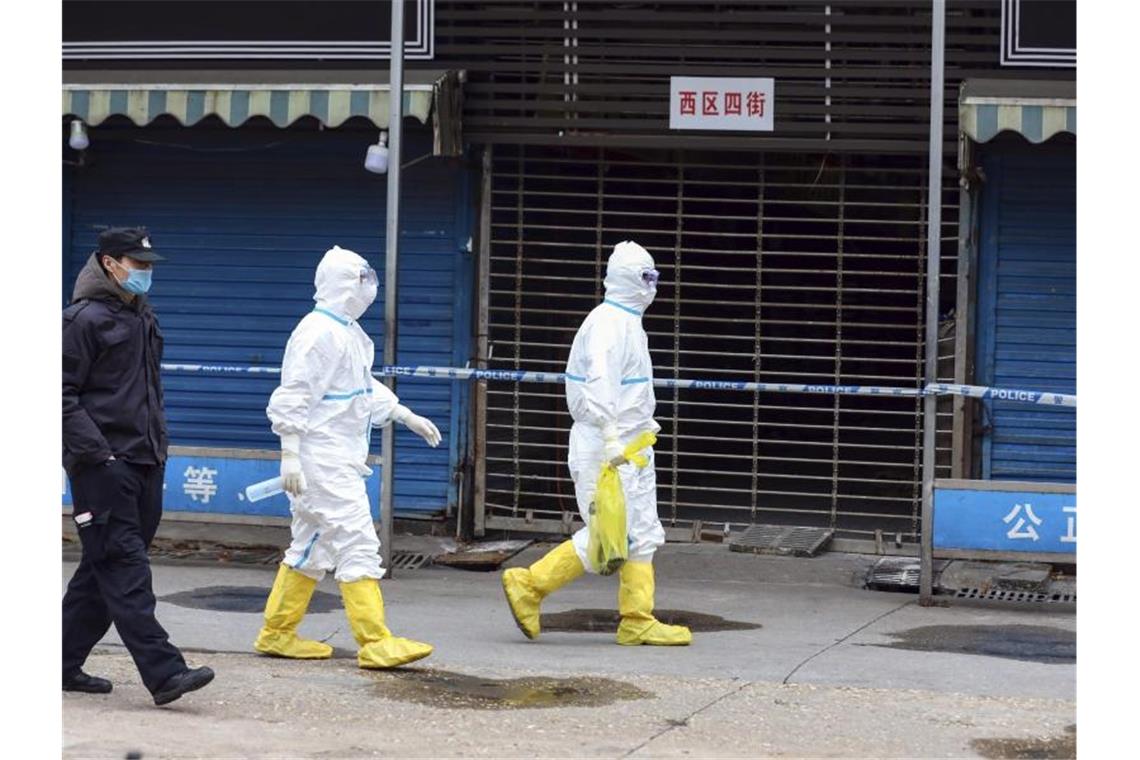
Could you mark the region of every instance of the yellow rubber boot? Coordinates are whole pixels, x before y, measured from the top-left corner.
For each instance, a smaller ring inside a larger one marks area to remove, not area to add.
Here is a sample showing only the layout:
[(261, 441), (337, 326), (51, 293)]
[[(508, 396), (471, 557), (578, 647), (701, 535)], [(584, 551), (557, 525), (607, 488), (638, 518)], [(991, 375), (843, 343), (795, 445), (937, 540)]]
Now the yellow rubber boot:
[(347, 617), (359, 647), (358, 664), (360, 668), (378, 669), (395, 668), (426, 657), (432, 653), (433, 647), (429, 644), (394, 636), (385, 625), (384, 605), (379, 582), (372, 578), (364, 578), (357, 581), (339, 583)]
[(620, 568), (619, 609), (621, 620), (617, 633), (617, 643), (624, 645), (682, 646), (690, 644), (692, 639), (691, 631), (687, 627), (662, 623), (653, 617), (655, 582), (652, 562), (640, 562), (628, 561)]
[(527, 638), (536, 639), (540, 632), (540, 607), (542, 599), (554, 591), (581, 576), (586, 571), (574, 548), (572, 541), (567, 540), (545, 555), (528, 568), (511, 568), (502, 573), (502, 585), (515, 622)]
[(281, 563), (265, 607), (264, 616), (265, 622), (254, 644), (255, 650), (264, 654), (297, 659), (323, 659), (331, 657), (333, 649), (329, 645), (316, 641), (297, 638), (296, 629), (305, 614), (315, 588), (317, 581)]

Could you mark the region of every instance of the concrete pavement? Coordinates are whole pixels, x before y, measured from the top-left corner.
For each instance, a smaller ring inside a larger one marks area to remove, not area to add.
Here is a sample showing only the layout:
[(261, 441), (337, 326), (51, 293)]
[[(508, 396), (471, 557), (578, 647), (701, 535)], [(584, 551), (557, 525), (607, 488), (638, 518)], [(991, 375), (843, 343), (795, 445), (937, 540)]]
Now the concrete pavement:
[[(436, 567), (402, 572), (384, 585), (390, 627), (398, 634), (433, 642), (434, 656), (397, 673), (365, 673), (354, 668), (354, 644), (330, 577), (319, 586), (325, 607), (308, 615), (301, 633), (333, 644), (343, 656), (324, 662), (290, 662), (254, 656), (249, 647), (261, 623), (260, 610), (274, 567), (154, 565), (159, 618), (194, 664), (211, 664), (219, 672), (215, 683), (161, 711), (153, 708), (113, 630), (89, 662), (89, 672), (111, 675), (117, 688), (108, 698), (65, 694), (65, 754), (72, 757), (117, 756), (136, 744), (151, 756), (603, 756), (999, 756), (1026, 742), (1042, 756), (1067, 756), (1075, 714), (1074, 613), (1064, 608), (982, 605), (921, 608), (913, 595), (862, 590), (859, 583), (874, 558), (839, 554), (803, 559), (736, 554), (719, 545), (668, 545), (657, 558), (658, 609), (699, 623), (690, 648), (668, 649), (618, 647), (611, 631), (546, 631), (538, 641), (524, 640), (508, 614), (497, 575)], [(548, 599), (543, 614), (561, 627), (588, 628), (616, 606), (617, 579), (587, 576)], [(527, 564), (549, 547), (535, 545), (507, 564)], [(250, 611), (211, 611), (203, 605)], [(74, 565), (64, 563), (65, 583)]]

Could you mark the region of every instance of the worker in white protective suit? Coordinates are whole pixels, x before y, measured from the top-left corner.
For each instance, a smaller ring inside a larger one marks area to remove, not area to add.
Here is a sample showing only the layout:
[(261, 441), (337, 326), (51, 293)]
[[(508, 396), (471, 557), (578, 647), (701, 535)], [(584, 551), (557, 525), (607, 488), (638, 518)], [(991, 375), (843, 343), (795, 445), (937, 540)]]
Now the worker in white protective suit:
[(357, 321), (377, 297), (377, 273), (355, 252), (335, 247), (325, 253), (315, 272), (316, 308), (302, 319), (289, 338), (283, 360), (280, 386), (273, 392), (266, 412), (281, 443), (281, 473), (292, 507), (292, 539), (266, 604), (265, 621), (254, 646), (260, 653), (308, 660), (331, 657), (332, 648), (324, 643), (298, 638), (296, 632), (318, 581), (329, 571), (335, 571), (349, 622), (359, 647), (358, 664), (363, 668), (391, 668), (428, 656), (433, 648), (428, 644), (393, 636), (387, 627), (379, 581), (385, 573), (380, 561), (380, 544), (372, 519), (364, 478), (372, 473), (366, 464), (372, 429), (399, 421), (435, 448), (442, 439), (435, 425), (403, 406), (393, 392), (373, 378), (374, 344)]
[[(618, 644), (688, 645), (692, 634), (687, 627), (664, 624), (653, 617), (655, 589), (652, 560), (656, 549), (664, 543), (664, 531), (657, 513), (656, 480), (652, 448), (645, 452), (650, 463), (641, 470), (622, 455), (626, 445), (643, 432), (661, 430), (653, 418), (655, 411), (652, 364), (641, 316), (655, 298), (658, 274), (649, 252), (633, 241), (619, 242), (608, 261), (604, 301), (592, 310), (575, 334), (565, 374), (568, 407), (574, 421), (570, 435), (568, 462), (580, 513), (587, 525), (602, 465), (608, 461), (617, 466), (626, 502), (629, 558), (620, 568)], [(583, 528), (528, 568), (506, 569), (501, 579), (514, 619), (527, 638), (536, 638), (540, 631), (539, 619), (541, 599), (591, 569), (587, 560), (588, 528)]]

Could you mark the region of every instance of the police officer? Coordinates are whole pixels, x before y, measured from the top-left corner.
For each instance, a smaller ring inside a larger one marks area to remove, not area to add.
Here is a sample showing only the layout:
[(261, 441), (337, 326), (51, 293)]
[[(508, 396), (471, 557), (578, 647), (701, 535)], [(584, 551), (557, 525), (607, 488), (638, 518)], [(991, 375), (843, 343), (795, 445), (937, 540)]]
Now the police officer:
[(167, 438), (160, 373), (163, 338), (145, 295), (150, 286), (153, 263), (160, 260), (144, 228), (110, 228), (100, 234), (98, 246), (76, 279), (71, 305), (63, 311), (62, 395), (63, 462), (71, 483), (74, 520), (82, 546), (82, 558), (63, 599), (63, 690), (93, 693), (111, 692), (111, 681), (86, 674), (81, 668), (90, 652), (114, 623), (156, 705), (165, 704), (209, 683), (215, 676), (209, 667), (190, 669), (155, 617), (155, 601), (147, 552), (161, 518)]

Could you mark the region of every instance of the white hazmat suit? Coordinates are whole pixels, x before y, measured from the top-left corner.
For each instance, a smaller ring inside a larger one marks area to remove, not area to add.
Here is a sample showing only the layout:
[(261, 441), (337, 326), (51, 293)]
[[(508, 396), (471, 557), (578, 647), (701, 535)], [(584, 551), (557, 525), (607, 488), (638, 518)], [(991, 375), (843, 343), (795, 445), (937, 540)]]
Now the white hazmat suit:
[[(574, 423), (571, 429), (568, 461), (580, 514), (587, 525), (603, 462), (617, 465), (626, 505), (629, 558), (620, 568), (618, 644), (685, 645), (692, 641), (687, 627), (665, 624), (653, 617), (655, 586), (652, 558), (666, 537), (657, 512), (656, 479), (652, 449), (645, 452), (649, 464), (641, 469), (624, 460), (624, 447), (641, 433), (661, 430), (656, 422), (652, 362), (641, 317), (656, 295), (658, 273), (651, 255), (639, 244), (629, 241), (617, 244), (608, 261), (604, 301), (589, 313), (574, 337), (566, 370), (566, 399)], [(503, 573), (502, 584), (515, 622), (529, 639), (540, 634), (540, 602), (548, 595), (588, 570), (588, 526), (527, 568), (510, 568)]]
[(266, 625), (254, 648), (265, 653), (304, 659), (330, 656), (328, 645), (296, 639), (295, 632), (317, 582), (328, 572), (334, 570), (360, 650), (361, 667), (391, 667), (428, 654), (432, 647), (392, 636), (384, 626), (382, 600), (377, 582), (384, 574), (379, 553), (380, 543), (373, 522), (364, 480), (372, 473), (366, 462), (372, 430), (398, 420), (435, 447), (441, 438), (433, 423), (410, 412), (389, 389), (371, 376), (375, 346), (357, 321), (377, 297), (377, 276), (367, 262), (355, 252), (335, 247), (326, 252), (315, 271), (316, 308), (299, 322), (286, 345), (279, 387), (272, 394), (266, 411), (273, 430), (282, 440), (282, 473), (291, 502), (292, 537), (266, 608)]
[(364, 479), (372, 473), (366, 463), (372, 430), (406, 417), (396, 395), (372, 376), (375, 346), (357, 320), (375, 299), (377, 291), (376, 277), (365, 260), (354, 252), (336, 247), (326, 253), (316, 270), (316, 308), (301, 320), (287, 342), (279, 387), (273, 392), (267, 410), (273, 432), (284, 438), (297, 435), (305, 489), (299, 496), (292, 496), (293, 540), (285, 556), (285, 564), (318, 580), (334, 568), (337, 581), (384, 577), (379, 556), (380, 544), (374, 528)]
[[(629, 241), (618, 244), (609, 260), (605, 282), (605, 300), (589, 313), (574, 337), (566, 370), (566, 398), (574, 423), (571, 429), (568, 462), (580, 515), (587, 524), (602, 462), (615, 458), (628, 442), (644, 431), (659, 432), (660, 426), (653, 418), (656, 406), (652, 362), (641, 317), (656, 296), (656, 282), (647, 282), (642, 273), (655, 271), (652, 256), (641, 246)], [(629, 463), (618, 468), (626, 503), (630, 561), (650, 561), (656, 549), (664, 543), (664, 531), (657, 514), (655, 461), (650, 449), (648, 466), (640, 469)], [(587, 556), (588, 530), (582, 527), (573, 537), (575, 549), (589, 571)]]

